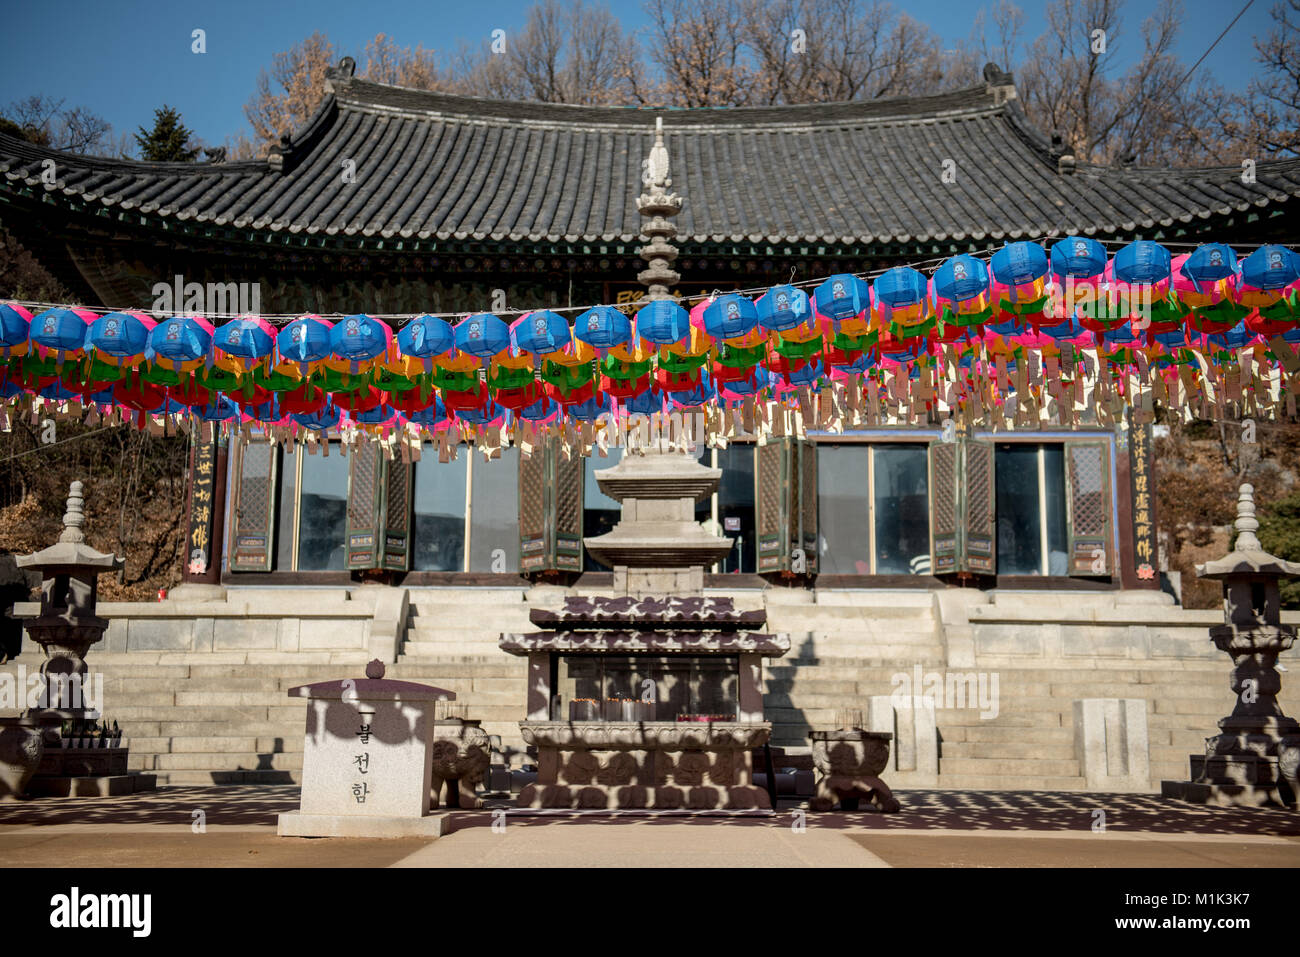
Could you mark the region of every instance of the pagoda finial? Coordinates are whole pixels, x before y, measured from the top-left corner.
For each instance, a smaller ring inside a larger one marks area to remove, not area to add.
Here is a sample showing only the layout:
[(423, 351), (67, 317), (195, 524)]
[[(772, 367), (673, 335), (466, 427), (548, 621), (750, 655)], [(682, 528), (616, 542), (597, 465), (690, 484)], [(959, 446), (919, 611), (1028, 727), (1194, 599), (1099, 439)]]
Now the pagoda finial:
[(1243, 483), (1239, 488), (1235, 528), (1238, 534), (1235, 548), (1239, 551), (1263, 551), (1262, 546), (1255, 533), (1260, 526), (1255, 513), (1255, 505), (1253, 497), (1253, 485)]
[(677, 251), (670, 241), (676, 233), (676, 227), (668, 220), (682, 210), (682, 201), (679, 195), (665, 191), (671, 186), (669, 154), (665, 146), (662, 117), (656, 117), (654, 142), (643, 165), (642, 179), (645, 190), (637, 200), (637, 209), (647, 221), (642, 231), (650, 241), (638, 251), (640, 256), (649, 267), (639, 273), (638, 278), (647, 287), (647, 298), (651, 300), (671, 298), (671, 288), (678, 282), (680, 275), (670, 267), (677, 255)]
[(80, 543), (85, 542), (85, 536), (81, 528), (84, 523), (83, 499), (83, 483), (79, 481), (73, 481), (70, 486), (69, 496), (66, 501), (66, 511), (63, 519), (64, 529), (60, 536), (59, 542)]

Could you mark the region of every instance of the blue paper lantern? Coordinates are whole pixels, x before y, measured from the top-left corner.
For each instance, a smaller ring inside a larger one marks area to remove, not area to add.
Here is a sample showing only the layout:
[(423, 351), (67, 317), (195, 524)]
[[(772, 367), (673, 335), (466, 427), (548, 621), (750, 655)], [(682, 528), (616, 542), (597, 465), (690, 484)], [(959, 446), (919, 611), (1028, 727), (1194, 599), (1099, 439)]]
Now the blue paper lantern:
[(988, 291), (990, 283), (988, 268), (983, 261), (967, 254), (960, 254), (945, 261), (934, 274), (934, 288), (938, 295), (955, 303), (964, 302), (975, 298)]
[(1237, 255), (1230, 247), (1222, 243), (1208, 243), (1200, 246), (1189, 255), (1182, 265), (1181, 274), (1198, 285), (1204, 282), (1215, 282), (1233, 275), (1238, 269)]
[(596, 349), (608, 349), (630, 343), (632, 336), (631, 320), (623, 313), (612, 306), (602, 305), (593, 308), (581, 314), (574, 323), (574, 337)]
[(57, 381), (39, 390), (38, 395), (46, 399), (58, 401), (62, 401), (72, 399), (80, 399), (84, 396), (80, 393), (68, 389), (60, 382)]
[(733, 293), (729, 293), (720, 296), (704, 308), (703, 315), (706, 330), (708, 334), (718, 340), (734, 339), (745, 335), (758, 325), (758, 312), (753, 302), (747, 298)]
[(110, 313), (98, 318), (90, 327), (87, 338), (87, 347), (102, 355), (120, 359), (146, 356), (150, 349), (149, 342), (151, 333), (156, 324), (132, 313)]
[(278, 399), (273, 395), (267, 401), (259, 405), (245, 408), (246, 414), (254, 420), (263, 423), (277, 423), (283, 418), (278, 406)]
[(590, 399), (568, 406), (567, 413), (569, 417), (581, 421), (593, 421), (605, 413), (612, 412), (613, 406), (613, 400), (611, 396), (601, 394), (594, 396)]
[(1241, 262), (1241, 278), (1244, 283), (1257, 289), (1266, 290), (1274, 290), (1282, 288), (1300, 279), (1300, 255), (1285, 247), (1277, 245), (1263, 245), (1250, 254)]
[(472, 424), (479, 425), (488, 424), (503, 417), (505, 410), (493, 402), (489, 401), (481, 408), (474, 408), (460, 409), (455, 412), (458, 420)]
[(1073, 340), (1083, 335), (1087, 331), (1083, 326), (1076, 315), (1072, 315), (1070, 318), (1051, 326), (1040, 326), (1040, 332), (1057, 341)]
[(928, 282), (923, 274), (913, 268), (903, 266), (891, 268), (873, 281), (873, 292), (877, 302), (892, 309), (904, 308), (920, 304), (925, 301), (929, 294)]
[(7, 303), (0, 303), (0, 354), (6, 357), (27, 344), (30, 334), (31, 315), (22, 307)]
[(195, 411), (199, 418), (209, 421), (221, 421), (230, 419), (238, 414), (239, 408), (233, 401), (223, 394), (214, 394), (208, 405)]
[(622, 406), (628, 414), (649, 415), (663, 412), (665, 399), (663, 394), (655, 389), (647, 389), (647, 390), (625, 401)]
[(348, 315), (335, 323), (330, 332), (330, 344), (333, 355), (354, 365), (384, 355), (387, 351), (392, 339), (392, 330), (386, 323), (364, 314)]
[(802, 385), (814, 382), (823, 375), (823, 367), (821, 361), (810, 361), (790, 373), (788, 379), (791, 385)]
[(435, 401), (425, 408), (406, 414), (407, 419), (426, 428), (431, 429), (447, 419), (446, 409), (440, 397), (435, 396)]
[(244, 317), (233, 319), (216, 328), (213, 337), (213, 347), (225, 353), (244, 360), (248, 363), (255, 363), (272, 354), (274, 350), (276, 339), (275, 329), (265, 319)]
[(1204, 337), (1206, 344), (1216, 346), (1224, 349), (1237, 350), (1248, 344), (1254, 337), (1254, 333), (1248, 329), (1243, 321), (1238, 323), (1226, 332), (1220, 333), (1207, 333)]
[(679, 342), (688, 336), (690, 331), (689, 313), (673, 300), (656, 300), (641, 308), (636, 315), (635, 329), (638, 337), (654, 345), (669, 345)]
[(1119, 250), (1114, 256), (1113, 267), (1115, 277), (1124, 282), (1150, 285), (1169, 279), (1171, 268), (1171, 256), (1168, 250), (1160, 244), (1149, 240), (1135, 240)]
[(276, 351), (281, 359), (304, 366), (309, 363), (321, 362), (332, 355), (331, 334), (331, 324), (315, 316), (303, 316), (293, 320), (281, 329), (276, 338)]
[(553, 311), (544, 309), (534, 311), (522, 316), (510, 327), (513, 344), (516, 348), (534, 355), (543, 355), (558, 352), (569, 348), (571, 344), (571, 331), (566, 319)]
[(336, 426), (341, 418), (341, 411), (332, 403), (327, 403), (323, 408), (314, 413), (296, 413), (289, 416), (292, 421), (304, 427), (317, 431), (325, 430)]
[(1106, 342), (1110, 344), (1128, 346), (1140, 343), (1140, 338), (1134, 332), (1129, 322), (1125, 322), (1116, 326), (1104, 329), (1101, 334)]
[(1039, 243), (1024, 241), (1019, 241), (1006, 244), (994, 253), (990, 263), (993, 274), (997, 281), (1008, 286), (1018, 286), (1028, 284), (1044, 277), (1048, 270), (1048, 255)]
[(195, 363), (210, 359), (214, 329), (207, 320), (196, 317), (173, 317), (159, 322), (150, 333), (149, 346), (157, 360), (162, 364), (176, 370), (193, 367)]
[(849, 373), (860, 374), (868, 371), (876, 365), (876, 360), (870, 352), (864, 352), (848, 363), (832, 364), (833, 368), (839, 369)]
[(787, 331), (807, 322), (811, 314), (811, 306), (809, 298), (802, 290), (790, 285), (777, 285), (768, 290), (755, 304), (758, 321), (765, 328), (775, 332)]
[(356, 423), (364, 425), (383, 425), (393, 418), (395, 411), (391, 406), (382, 403), (374, 407), (358, 412), (351, 413), (351, 417)]
[(53, 351), (60, 358), (81, 351), (84, 347), (91, 323), (95, 320), (96, 316), (87, 310), (68, 308), (54, 308), (45, 311), (33, 318), (30, 325), (30, 339), (33, 344)]
[(532, 421), (540, 421), (552, 419), (560, 412), (559, 406), (553, 399), (544, 396), (536, 402), (520, 410), (518, 414), (521, 419)]
[(836, 274), (819, 285), (815, 291), (814, 297), (817, 310), (821, 315), (833, 320), (844, 320), (860, 315), (870, 308), (870, 287), (864, 280), (849, 274)]
[(1180, 327), (1173, 330), (1154, 333), (1151, 337), (1151, 341), (1168, 350), (1183, 348), (1188, 345), (1185, 327)]
[(508, 349), (510, 344), (510, 331), (508, 325), (499, 317), (490, 313), (481, 313), (467, 317), (454, 327), (456, 348), (461, 352), (482, 360), (486, 361)]
[(435, 357), (446, 353), (455, 347), (455, 334), (450, 324), (442, 318), (429, 315), (423, 315), (409, 321), (398, 330), (397, 335), (398, 346), (403, 355), (422, 359)]
[(1077, 236), (1070, 236), (1053, 244), (1050, 256), (1052, 272), (1059, 277), (1087, 278), (1097, 276), (1103, 273), (1107, 264), (1107, 254), (1104, 246), (1098, 240)]

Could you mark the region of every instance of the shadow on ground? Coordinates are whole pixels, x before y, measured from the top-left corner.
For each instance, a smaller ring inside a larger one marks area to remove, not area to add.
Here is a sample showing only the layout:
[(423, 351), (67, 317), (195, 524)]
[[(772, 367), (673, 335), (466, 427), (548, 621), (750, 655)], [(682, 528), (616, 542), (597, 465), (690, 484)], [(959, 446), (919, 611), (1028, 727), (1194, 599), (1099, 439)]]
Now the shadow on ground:
[[(1094, 794), (1067, 792), (900, 791), (901, 811), (895, 814), (833, 812), (807, 815), (809, 825), (839, 829), (1081, 832), (1091, 830), (1102, 810), (1106, 832), (1150, 832), (1174, 834), (1300, 836), (1300, 813), (1286, 810), (1206, 807), (1165, 800), (1155, 795)], [(207, 825), (275, 825), (278, 813), (297, 809), (299, 789), (296, 785), (162, 787), (158, 791), (120, 797), (88, 799), (48, 798), (0, 804), (0, 826), (79, 824), (132, 825), (193, 823), (195, 810), (203, 810)], [(772, 817), (556, 815), (509, 815), (510, 827), (537, 827), (591, 824), (640, 827), (684, 823), (696, 826), (789, 827), (800, 806), (785, 803)], [(483, 811), (454, 811), (454, 829), (491, 825), (495, 808), (511, 809), (508, 802), (490, 802)]]

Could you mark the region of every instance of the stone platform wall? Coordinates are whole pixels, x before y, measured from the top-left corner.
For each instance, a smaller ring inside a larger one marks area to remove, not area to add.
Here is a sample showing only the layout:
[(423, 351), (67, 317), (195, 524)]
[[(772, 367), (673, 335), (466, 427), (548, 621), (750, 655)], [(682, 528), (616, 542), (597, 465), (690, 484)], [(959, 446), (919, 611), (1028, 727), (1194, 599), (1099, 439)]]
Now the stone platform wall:
[[(790, 767), (807, 763), (807, 730), (831, 727), (842, 707), (869, 712), (899, 688), (899, 675), (998, 677), (997, 715), (938, 701), (930, 744), (915, 726), (925, 715), (896, 715), (895, 759), (885, 779), (900, 786), (1087, 790), (1074, 723), (1077, 701), (1101, 698), (1145, 701), (1150, 770), (1147, 790), (1158, 790), (1160, 778), (1185, 778), (1188, 754), (1200, 752), (1217, 719), (1232, 709), (1228, 658), (1210, 645), (1207, 628), (1222, 619), (1218, 611), (1188, 611), (1161, 593), (770, 589), (731, 592), (740, 608), (767, 608), (769, 631), (789, 633), (793, 650), (765, 667), (765, 710)], [(163, 603), (102, 603), (100, 613), (112, 621), (105, 642), (90, 650), (90, 671), (104, 674), (104, 710), (132, 739), (132, 763), (170, 783), (294, 781), (301, 766), (304, 706), (285, 694), (293, 685), (359, 674), (374, 656), (392, 662), (391, 676), (449, 687), (508, 749), (522, 749), (517, 723), (524, 715), (525, 663), (496, 648), (501, 631), (529, 631), (529, 604), (559, 607), (565, 591), (553, 588), (233, 588), (220, 592), (178, 593)], [(1300, 715), (1300, 680), (1284, 674), (1281, 701), (1288, 713)], [(41, 661), (28, 643), (16, 663), (35, 671)]]

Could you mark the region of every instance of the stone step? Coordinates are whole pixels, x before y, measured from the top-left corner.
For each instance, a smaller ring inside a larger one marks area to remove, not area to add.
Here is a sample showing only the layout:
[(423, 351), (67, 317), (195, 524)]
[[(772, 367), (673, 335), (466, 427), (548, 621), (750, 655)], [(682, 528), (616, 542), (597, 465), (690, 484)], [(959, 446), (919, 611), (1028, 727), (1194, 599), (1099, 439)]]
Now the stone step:
[(174, 770), (158, 771), (157, 776), (159, 785), (180, 786), (243, 785), (250, 784), (301, 784), (301, 773), (299, 769), (266, 771), (244, 770)]
[(790, 622), (793, 626), (802, 621), (832, 619), (863, 620), (888, 620), (935, 621), (932, 603), (914, 605), (896, 604), (863, 605), (839, 603), (829, 604), (817, 603), (808, 605), (771, 605), (767, 608), (769, 628), (781, 622)]
[(955, 741), (944, 739), (941, 745), (941, 769), (946, 767), (950, 760), (960, 758), (1035, 760), (1049, 759), (1064, 759), (1075, 760), (1073, 740), (1066, 742), (986, 741)]
[(438, 658), (422, 659), (405, 656), (387, 672), (388, 676), (410, 681), (425, 678), (431, 681), (446, 680), (462, 677), (522, 677), (527, 675), (526, 659), (487, 662), (473, 661), (448, 661)]
[(1080, 775), (1079, 761), (1074, 758), (1038, 759), (1029, 760), (994, 757), (965, 757), (959, 756), (947, 757), (940, 755), (940, 778), (952, 775), (999, 776), (1009, 777), (1041, 775), (1067, 777)]
[(1058, 727), (1012, 727), (986, 722), (976, 725), (964, 726), (942, 725), (939, 730), (946, 747), (948, 743), (967, 743), (974, 747), (985, 745), (996, 746), (1005, 743), (1048, 747), (1056, 745), (1073, 747), (1074, 728)]
[[(1044, 775), (1040, 773), (1021, 775), (1011, 775), (979, 773), (947, 774), (941, 773), (934, 789), (961, 790), (1084, 791), (1088, 791), (1086, 778), (1076, 775)], [(972, 812), (972, 821), (984, 819), (976, 812)]]
[(814, 590), (815, 601), (812, 608), (821, 608), (829, 606), (840, 607), (852, 607), (868, 609), (911, 607), (933, 609), (935, 602), (934, 593), (927, 590), (916, 589), (880, 590), (875, 589), (855, 591), (837, 589), (833, 591), (824, 591)]
[[(163, 753), (153, 755), (154, 762), (152, 767), (144, 766), (138, 770), (209, 770), (213, 771), (232, 770), (300, 770), (302, 766), (303, 752), (258, 753), (250, 752), (237, 753), (229, 752), (196, 752), (183, 754)], [(137, 757), (133, 752), (131, 758)]]

